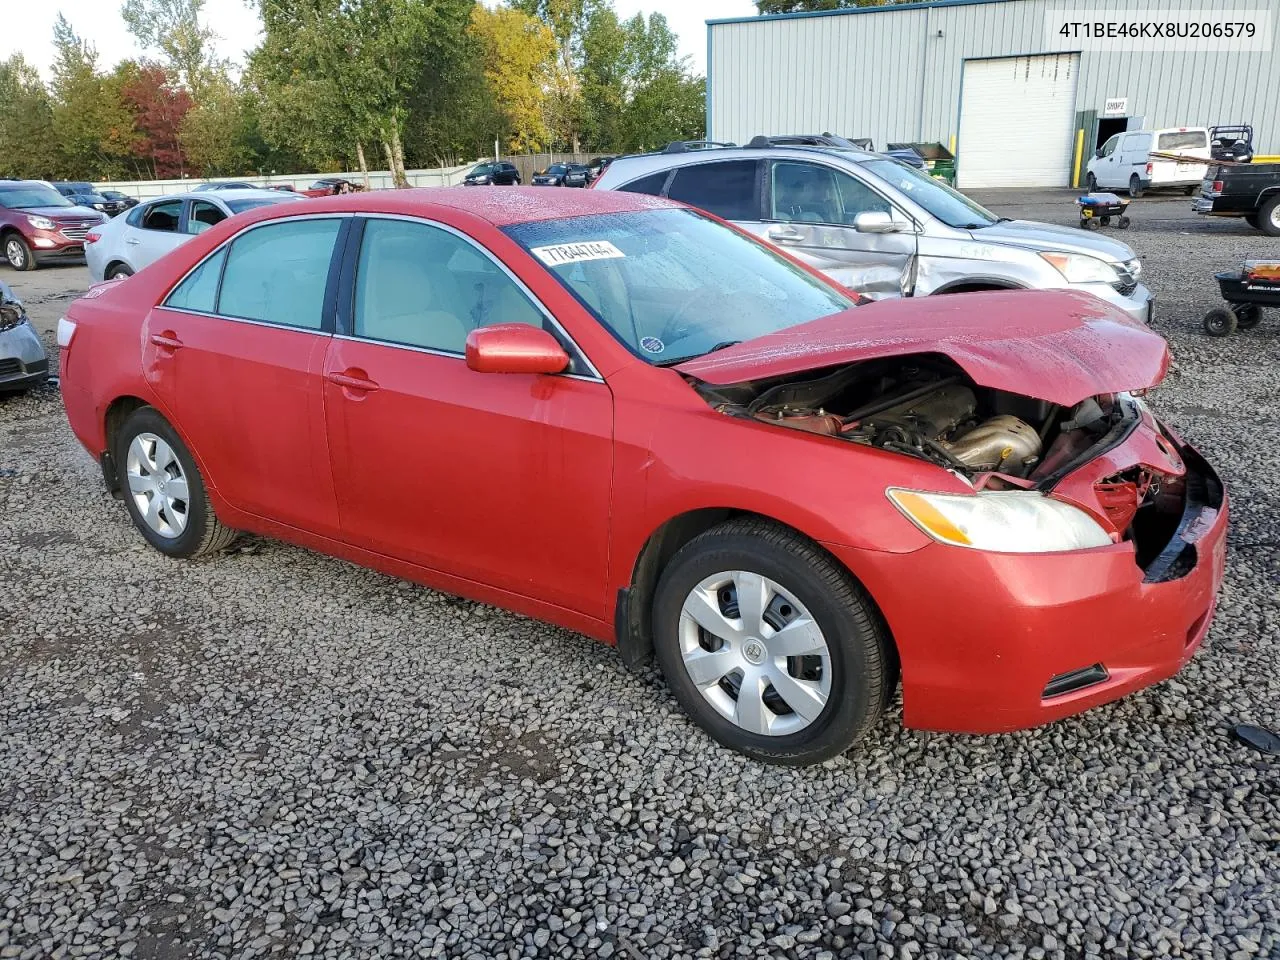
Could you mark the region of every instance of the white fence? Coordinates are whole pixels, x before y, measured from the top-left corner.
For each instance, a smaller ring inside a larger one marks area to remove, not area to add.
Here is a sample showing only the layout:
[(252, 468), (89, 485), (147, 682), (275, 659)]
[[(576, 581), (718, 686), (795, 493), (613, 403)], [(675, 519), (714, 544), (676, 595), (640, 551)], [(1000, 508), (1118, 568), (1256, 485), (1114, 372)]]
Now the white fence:
[[(300, 189), (309, 188), (316, 180), (326, 177), (343, 177), (357, 184), (362, 184), (364, 175), (359, 172), (348, 173), (318, 173), (295, 175), (198, 179), (182, 179), (139, 181), (113, 181), (96, 183), (96, 188), (116, 190), (143, 200), (164, 195), (188, 192), (205, 182), (242, 182), (264, 187), (287, 185)], [(412, 186), (449, 186), (459, 184), (474, 162), (455, 167), (424, 169), (406, 171), (407, 179)], [(369, 189), (380, 189), (394, 186), (391, 174), (386, 171), (369, 171)]]

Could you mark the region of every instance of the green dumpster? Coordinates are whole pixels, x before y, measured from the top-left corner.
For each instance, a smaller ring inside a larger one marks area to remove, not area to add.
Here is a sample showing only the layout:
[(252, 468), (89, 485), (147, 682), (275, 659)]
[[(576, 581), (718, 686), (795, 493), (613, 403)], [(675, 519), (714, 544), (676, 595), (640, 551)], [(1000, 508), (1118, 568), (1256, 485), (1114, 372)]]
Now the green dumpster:
[(892, 150), (914, 150), (924, 159), (930, 175), (954, 186), (955, 180), (955, 157), (941, 142), (911, 142), (909, 143), (891, 143), (887, 147)]

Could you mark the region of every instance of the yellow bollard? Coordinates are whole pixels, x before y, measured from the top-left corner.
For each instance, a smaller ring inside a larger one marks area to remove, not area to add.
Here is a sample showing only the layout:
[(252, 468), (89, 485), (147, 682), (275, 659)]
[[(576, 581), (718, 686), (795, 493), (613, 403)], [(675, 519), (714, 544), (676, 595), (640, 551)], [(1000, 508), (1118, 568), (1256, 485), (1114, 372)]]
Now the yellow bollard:
[(1080, 175), (1084, 136), (1084, 131), (1081, 127), (1077, 132), (1074, 156), (1072, 188), (1078, 188), (1080, 184)]

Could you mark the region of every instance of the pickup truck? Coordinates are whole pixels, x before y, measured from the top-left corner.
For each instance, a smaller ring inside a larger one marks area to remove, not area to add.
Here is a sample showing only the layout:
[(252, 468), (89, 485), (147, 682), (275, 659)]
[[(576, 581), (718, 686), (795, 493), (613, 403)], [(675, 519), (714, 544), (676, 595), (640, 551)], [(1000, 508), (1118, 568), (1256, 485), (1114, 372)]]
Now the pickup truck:
[(1193, 206), (1196, 213), (1212, 216), (1229, 217), (1243, 217), (1252, 226), (1271, 236), (1280, 236), (1280, 163), (1210, 165)]

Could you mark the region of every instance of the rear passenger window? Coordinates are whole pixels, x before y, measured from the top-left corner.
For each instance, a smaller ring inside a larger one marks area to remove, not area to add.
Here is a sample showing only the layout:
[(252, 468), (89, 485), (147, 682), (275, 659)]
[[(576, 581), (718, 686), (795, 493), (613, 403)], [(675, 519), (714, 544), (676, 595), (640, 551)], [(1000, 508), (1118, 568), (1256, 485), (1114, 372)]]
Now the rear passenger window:
[(145, 209), (140, 226), (145, 229), (164, 231), (177, 231), (182, 205), (182, 200), (155, 203)]
[(669, 198), (698, 207), (726, 220), (759, 220), (757, 181), (757, 162), (753, 160), (714, 162), (679, 168), (668, 191)]
[(617, 188), (621, 191), (655, 195), (660, 195), (668, 177), (669, 171), (664, 171), (646, 176)]
[(497, 323), (521, 323), (543, 327), (543, 315), (505, 272), (471, 244), (446, 230), (420, 223), (379, 219), (366, 222), (356, 273), (354, 324), (357, 337), (462, 354), (469, 331)]
[(230, 247), (217, 304), (217, 313), (229, 316), (318, 331), (322, 324), (324, 297), (335, 240), (341, 224), (340, 219), (305, 219), (271, 224), (251, 229), (235, 239)]
[(167, 298), (165, 305), (170, 308), (210, 313), (215, 311), (218, 283), (227, 252), (227, 248), (223, 247), (189, 274)]

